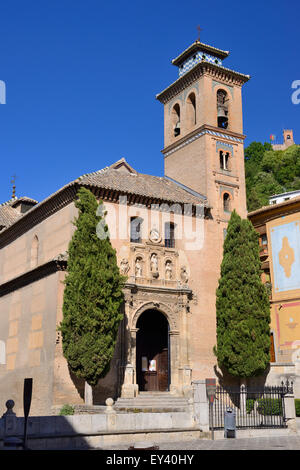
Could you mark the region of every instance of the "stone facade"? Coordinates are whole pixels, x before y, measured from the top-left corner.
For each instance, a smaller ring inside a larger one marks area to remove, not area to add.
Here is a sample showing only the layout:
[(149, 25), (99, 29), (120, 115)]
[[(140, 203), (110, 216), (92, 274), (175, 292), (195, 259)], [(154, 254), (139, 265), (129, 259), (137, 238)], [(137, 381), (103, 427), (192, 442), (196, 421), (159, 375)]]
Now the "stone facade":
[[(231, 211), (235, 208), (242, 217), (246, 216), (241, 87), (250, 77), (228, 69), (213, 61), (211, 57), (225, 58), (228, 53), (197, 42), (176, 59), (176, 65), (189, 63), (181, 77), (156, 97), (164, 104), (165, 142), (163, 153), (165, 161), (165, 177), (157, 177), (139, 174), (123, 159), (104, 169), (81, 177), (67, 185), (39, 204), (32, 202), (30, 208), (16, 218), (2, 212), (2, 229), (0, 233), (0, 271), (1, 351), (0, 378), (2, 395), (15, 400), (17, 414), (21, 411), (23, 378), (28, 375), (34, 379), (32, 414), (49, 414), (56, 407), (66, 403), (79, 404), (83, 402), (84, 383), (71, 375), (62, 353), (61, 337), (56, 329), (62, 319), (63, 283), (67, 262), (66, 252), (74, 229), (72, 222), (76, 213), (74, 202), (78, 189), (82, 186), (89, 188), (99, 200), (103, 199), (107, 212), (107, 220), (121, 272), (127, 275), (125, 290), (124, 319), (120, 327), (117, 345), (109, 373), (94, 389), (94, 404), (103, 404), (108, 397), (135, 397), (139, 392), (137, 351), (136, 344), (142, 319), (158, 311), (168, 323), (167, 353), (168, 390), (173, 395), (190, 397), (192, 392), (192, 382), (215, 376), (216, 361), (213, 351), (216, 339), (215, 296), (218, 281), (224, 238)], [(139, 216), (139, 241), (132, 240), (130, 232), (131, 220)], [(195, 50), (202, 52), (201, 61), (197, 60), (191, 68), (188, 55)], [(4, 205), (12, 210), (15, 204), (14, 200)], [(204, 58), (208, 47), (210, 56), (208, 61)], [(169, 231), (172, 224), (174, 232), (172, 239)]]

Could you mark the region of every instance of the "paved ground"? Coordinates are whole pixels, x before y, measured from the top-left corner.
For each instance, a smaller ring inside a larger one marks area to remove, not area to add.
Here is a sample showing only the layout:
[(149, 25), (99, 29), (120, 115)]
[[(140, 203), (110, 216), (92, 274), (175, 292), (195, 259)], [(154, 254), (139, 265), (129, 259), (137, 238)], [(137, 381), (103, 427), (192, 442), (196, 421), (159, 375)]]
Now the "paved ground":
[[(159, 443), (159, 450), (172, 450), (176, 451), (193, 450), (300, 450), (300, 437), (289, 436), (287, 437), (271, 437), (239, 439), (240, 438), (216, 440), (214, 441), (201, 439), (189, 441), (168, 443)], [(124, 450), (128, 449), (128, 446), (121, 445), (123, 446), (106, 447), (102, 450)]]
[[(274, 436), (270, 435), (265, 437), (239, 438), (237, 433), (237, 438), (233, 439), (220, 439), (216, 440), (198, 439), (187, 441), (164, 443), (159, 443), (159, 450), (172, 450), (176, 451), (193, 450), (270, 450), (300, 450), (300, 418), (297, 418), (298, 435), (280, 436)], [(107, 447), (103, 448), (106, 450), (123, 450), (128, 449), (128, 446), (120, 445), (121, 446)]]

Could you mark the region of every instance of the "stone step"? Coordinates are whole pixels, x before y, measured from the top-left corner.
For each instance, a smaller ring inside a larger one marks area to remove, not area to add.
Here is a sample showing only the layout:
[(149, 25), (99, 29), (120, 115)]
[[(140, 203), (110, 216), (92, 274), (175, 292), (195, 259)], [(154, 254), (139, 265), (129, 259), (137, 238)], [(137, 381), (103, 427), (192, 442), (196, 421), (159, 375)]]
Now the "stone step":
[(131, 410), (136, 409), (151, 410), (155, 410), (159, 411), (163, 410), (170, 411), (186, 411), (188, 405), (188, 401), (185, 397), (175, 396), (167, 392), (141, 392), (137, 397), (129, 399), (130, 398), (118, 398), (114, 406), (115, 410)]
[(158, 405), (169, 405), (167, 404), (174, 405), (186, 405), (189, 403), (185, 400), (137, 400), (132, 399), (134, 400), (117, 400), (116, 404), (114, 405), (123, 404), (142, 404), (149, 405), (153, 404)]
[(168, 405), (173, 406), (177, 405), (181, 405), (183, 406), (188, 405), (188, 401), (166, 401), (142, 400), (134, 401), (136, 400), (130, 401), (124, 401), (118, 400), (115, 404), (115, 406), (122, 405), (135, 405), (133, 404), (140, 405), (149, 405), (147, 406), (154, 405), (163, 406)]

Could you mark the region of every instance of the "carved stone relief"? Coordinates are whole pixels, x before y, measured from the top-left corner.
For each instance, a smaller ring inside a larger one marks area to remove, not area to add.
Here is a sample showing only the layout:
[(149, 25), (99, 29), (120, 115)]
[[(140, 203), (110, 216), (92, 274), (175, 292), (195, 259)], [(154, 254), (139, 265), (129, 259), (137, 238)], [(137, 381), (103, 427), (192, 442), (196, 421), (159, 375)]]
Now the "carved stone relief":
[(122, 275), (126, 275), (129, 271), (130, 268), (128, 260), (125, 258), (124, 257), (121, 261), (120, 266), (120, 272)]

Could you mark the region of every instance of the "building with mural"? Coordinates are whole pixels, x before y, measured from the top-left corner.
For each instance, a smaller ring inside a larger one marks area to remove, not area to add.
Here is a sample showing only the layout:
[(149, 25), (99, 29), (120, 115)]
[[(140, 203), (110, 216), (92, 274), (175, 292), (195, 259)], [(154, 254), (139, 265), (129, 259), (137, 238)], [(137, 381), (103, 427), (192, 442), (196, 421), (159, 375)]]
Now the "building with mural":
[(193, 381), (215, 376), (216, 359), (212, 351), (216, 341), (216, 314), (215, 301), (227, 224), (233, 209), (246, 218), (246, 206), (244, 160), (244, 140), (242, 112), (242, 87), (249, 79), (248, 75), (226, 68), (223, 64), (229, 52), (196, 41), (171, 62), (178, 74), (174, 81), (155, 97), (164, 107), (164, 177), (140, 174), (123, 159), (73, 181), (39, 203), (28, 198), (15, 198), (0, 206), (0, 345), (0, 384), (2, 396), (14, 399), (17, 413), (22, 402), (23, 377), (32, 377), (34, 382), (32, 414), (50, 414), (55, 406), (83, 403), (84, 382), (71, 375), (62, 352), (61, 338), (57, 328), (62, 318), (63, 293), (67, 262), (67, 251), (74, 229), (72, 222), (77, 213), (74, 203), (79, 188), (83, 186), (91, 190), (98, 200), (103, 200), (108, 213), (107, 221), (121, 272), (126, 275), (124, 317), (110, 371), (94, 390), (94, 404), (103, 404), (108, 397), (131, 400), (141, 392), (159, 391), (174, 397), (190, 398)]
[(295, 396), (300, 397), (300, 195), (259, 209), (248, 214), (249, 218), (260, 235), (260, 253), (263, 272), (262, 276), (270, 295), (271, 311), (271, 336), (272, 340), (271, 367), (268, 379), (270, 383), (286, 378), (294, 380)]

